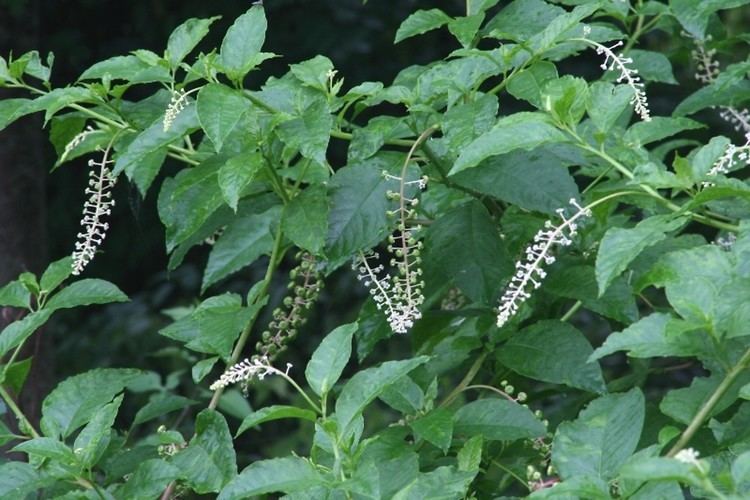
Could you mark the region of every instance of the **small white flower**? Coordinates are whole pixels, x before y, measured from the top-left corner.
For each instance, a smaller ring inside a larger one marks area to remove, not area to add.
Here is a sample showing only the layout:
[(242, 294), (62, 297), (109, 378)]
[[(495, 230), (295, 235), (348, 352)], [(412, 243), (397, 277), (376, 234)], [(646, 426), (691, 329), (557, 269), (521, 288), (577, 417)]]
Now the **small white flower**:
[(544, 228), (534, 236), (534, 243), (525, 249), (525, 258), (516, 262), (516, 271), (500, 300), (500, 305), (497, 318), (497, 326), (501, 327), (513, 316), (517, 313), (520, 305), (531, 296), (531, 291), (541, 286), (541, 282), (546, 276), (546, 271), (541, 267), (556, 262), (552, 252), (555, 245), (568, 246), (572, 243), (572, 237), (577, 234), (577, 220), (582, 217), (591, 215), (590, 210), (579, 205), (574, 198), (569, 201), (576, 211), (570, 218), (566, 218), (562, 207), (556, 211), (562, 220), (561, 224), (555, 227), (551, 221), (546, 221)]
[(84, 204), (83, 215), (80, 224), (84, 227), (84, 231), (77, 234), (78, 240), (75, 245), (75, 250), (72, 255), (73, 259), (73, 269), (72, 274), (77, 275), (81, 273), (85, 267), (94, 257), (96, 251), (103, 241), (110, 224), (103, 222), (103, 217), (111, 215), (111, 209), (115, 204), (111, 191), (117, 180), (112, 176), (109, 166), (113, 162), (109, 158), (110, 146), (105, 151), (101, 161), (89, 160), (88, 165), (93, 168), (89, 173), (89, 181), (85, 193), (88, 197)]
[(221, 375), (219, 379), (208, 388), (213, 391), (241, 382), (246, 383), (253, 379), (262, 380), (269, 375), (277, 375), (282, 374), (287, 375), (293, 364), (287, 363), (284, 373), (271, 365), (267, 356), (262, 356), (251, 360), (246, 359), (230, 367)]
[(84, 141), (87, 136), (97, 131), (93, 127), (89, 125), (81, 132), (76, 135), (65, 147), (63, 153), (60, 158), (60, 161), (64, 161), (70, 153)]
[[(730, 172), (740, 160), (745, 163), (750, 163), (750, 132), (746, 136), (746, 143), (742, 146), (738, 147), (730, 143), (727, 147), (724, 154), (714, 163), (709, 171), (706, 175), (712, 177), (719, 175), (724, 175)], [(710, 187), (714, 183), (707, 181), (702, 182), (704, 187)]]
[(185, 91), (184, 89), (174, 90), (173, 89), (170, 102), (166, 110), (163, 119), (163, 128), (164, 132), (169, 131), (180, 113), (188, 104), (188, 96), (199, 89), (197, 88), (190, 91)]
[(696, 467), (700, 470), (703, 470), (700, 462), (698, 458), (699, 456), (699, 452), (692, 448), (686, 448), (679, 451), (673, 458), (684, 463), (692, 465)]

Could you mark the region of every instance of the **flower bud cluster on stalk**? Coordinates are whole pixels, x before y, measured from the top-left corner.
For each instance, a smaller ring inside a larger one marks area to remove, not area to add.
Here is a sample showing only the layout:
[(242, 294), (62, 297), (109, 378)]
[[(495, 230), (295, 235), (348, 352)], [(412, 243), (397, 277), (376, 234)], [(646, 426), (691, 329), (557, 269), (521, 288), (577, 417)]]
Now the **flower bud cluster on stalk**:
[[(604, 61), (600, 66), (602, 69), (610, 71), (619, 71), (620, 73), (616, 80), (619, 83), (624, 83), (630, 87), (633, 91), (633, 96), (630, 102), (634, 107), (635, 111), (643, 121), (651, 121), (648, 99), (645, 90), (645, 84), (642, 80), (637, 69), (630, 67), (633, 63), (633, 59), (624, 55), (624, 53), (617, 54), (614, 50), (624, 45), (621, 40), (609, 47), (587, 38), (578, 39), (594, 47), (598, 55), (605, 55)], [(590, 27), (586, 26), (584, 29), (584, 37), (590, 33)]]
[(110, 224), (103, 222), (104, 216), (109, 216), (115, 203), (112, 197), (112, 189), (117, 179), (111, 173), (110, 166), (113, 162), (109, 157), (111, 149), (111, 143), (104, 152), (101, 160), (97, 161), (93, 159), (89, 160), (88, 164), (92, 169), (89, 173), (89, 180), (85, 192), (88, 197), (84, 204), (83, 217), (80, 223), (84, 230), (76, 235), (78, 239), (75, 245), (75, 250), (72, 255), (73, 259), (73, 275), (79, 275), (85, 267), (94, 257), (97, 249), (102, 243)]
[(169, 131), (180, 113), (186, 108), (189, 103), (188, 96), (200, 89), (200, 87), (186, 92), (184, 89), (174, 90), (172, 92), (170, 101), (165, 111), (163, 118), (163, 131), (165, 132)]
[(399, 182), (399, 191), (387, 191), (388, 198), (398, 202), (398, 208), (387, 213), (389, 217), (396, 219), (396, 231), (389, 236), (387, 248), (391, 256), (390, 265), (396, 271), (392, 274), (385, 274), (385, 265), (377, 263), (380, 257), (374, 252), (361, 253), (355, 259), (352, 267), (357, 273), (357, 277), (369, 290), (378, 309), (384, 311), (393, 333), (406, 333), (422, 315), (420, 308), (424, 301), (421, 262), (421, 252), (424, 245), (419, 239), (422, 226), (412, 222), (416, 216), (416, 208), (419, 198), (407, 196), (407, 187), (416, 186), (421, 190), (425, 189), (427, 182), (427, 176), (412, 181), (406, 180), (408, 157), (400, 176), (395, 176), (383, 171), (384, 178)]
[(302, 251), (298, 253), (296, 257), (301, 263), (290, 272), (290, 279), (288, 287), (291, 293), (283, 299), (282, 306), (275, 309), (272, 314), (272, 321), (268, 324), (268, 329), (261, 334), (261, 340), (256, 345), (257, 353), (253, 360), (264, 358), (273, 361), (277, 355), (286, 350), (287, 344), (297, 336), (298, 330), (307, 321), (307, 313), (316, 300), (322, 287), (321, 276), (316, 258), (307, 252)]
[(501, 327), (506, 324), (508, 320), (518, 312), (520, 305), (531, 296), (531, 291), (540, 287), (546, 275), (543, 265), (550, 265), (555, 262), (555, 257), (551, 254), (556, 246), (568, 246), (572, 244), (572, 239), (577, 233), (579, 219), (583, 217), (591, 217), (591, 211), (586, 207), (582, 207), (575, 199), (571, 199), (570, 203), (576, 211), (572, 216), (566, 218), (564, 208), (555, 210), (563, 222), (556, 226), (550, 220), (546, 221), (544, 227), (534, 237), (533, 243), (525, 249), (525, 258), (516, 263), (516, 271), (500, 300), (500, 304), (497, 318), (497, 326)]
[(233, 384), (241, 383), (246, 387), (253, 379), (262, 380), (269, 375), (287, 375), (292, 366), (289, 362), (284, 372), (272, 366), (270, 360), (265, 356), (260, 356), (250, 360), (246, 359), (228, 368), (208, 389), (215, 391)]

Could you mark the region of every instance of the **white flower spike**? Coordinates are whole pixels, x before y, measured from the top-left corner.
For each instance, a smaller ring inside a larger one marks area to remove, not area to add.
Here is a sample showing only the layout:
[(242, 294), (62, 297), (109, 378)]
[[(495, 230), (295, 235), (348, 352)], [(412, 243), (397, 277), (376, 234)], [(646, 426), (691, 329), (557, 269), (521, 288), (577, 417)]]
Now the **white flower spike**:
[[(725, 175), (731, 171), (740, 160), (744, 163), (750, 163), (750, 133), (745, 135), (746, 143), (742, 146), (738, 147), (733, 144), (729, 144), (725, 152), (713, 165), (706, 175), (712, 177), (719, 175)], [(715, 184), (705, 180), (702, 187), (709, 187)]]
[(267, 356), (262, 356), (251, 360), (246, 359), (228, 368), (209, 388), (212, 391), (238, 383), (247, 383), (253, 379), (262, 380), (269, 375), (287, 375), (292, 366), (289, 362), (284, 373), (271, 365)]
[(552, 251), (556, 245), (565, 246), (572, 244), (572, 237), (577, 234), (578, 220), (583, 217), (591, 217), (591, 211), (586, 207), (580, 206), (574, 198), (569, 201), (576, 211), (569, 219), (565, 217), (563, 207), (557, 210), (558, 215), (562, 218), (562, 223), (555, 227), (549, 219), (545, 224), (544, 228), (534, 236), (534, 243), (527, 247), (525, 251), (525, 258), (516, 263), (516, 271), (500, 300), (500, 304), (497, 318), (497, 326), (501, 327), (506, 324), (509, 319), (517, 313), (520, 305), (531, 296), (531, 291), (540, 287), (546, 273), (542, 266), (551, 264), (556, 261)]

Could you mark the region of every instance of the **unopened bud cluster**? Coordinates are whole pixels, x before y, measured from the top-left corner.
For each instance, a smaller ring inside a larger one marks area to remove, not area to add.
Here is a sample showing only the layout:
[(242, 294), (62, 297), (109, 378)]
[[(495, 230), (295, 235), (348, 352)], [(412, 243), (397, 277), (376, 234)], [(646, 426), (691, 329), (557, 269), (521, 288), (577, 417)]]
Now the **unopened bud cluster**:
[(268, 324), (268, 329), (261, 334), (261, 340), (256, 345), (258, 356), (273, 360), (280, 353), (286, 350), (287, 344), (297, 336), (299, 329), (307, 321), (307, 313), (316, 300), (322, 287), (321, 276), (315, 257), (306, 252), (299, 252), (296, 257), (301, 261), (290, 273), (290, 280), (288, 286), (290, 293), (284, 299), (281, 307), (276, 308), (272, 314), (272, 321)]
[(441, 302), (440, 308), (445, 311), (453, 311), (458, 310), (465, 306), (467, 301), (465, 296), (462, 293), (460, 289), (454, 287), (449, 289), (445, 296)]
[(75, 136), (66, 145), (62, 154), (60, 158), (61, 161), (65, 160), (72, 151), (83, 143), (84, 140), (90, 135), (96, 131), (93, 127), (89, 125), (82, 131)]
[(230, 367), (210, 386), (210, 390), (214, 391), (228, 386), (234, 384), (241, 383), (245, 386), (254, 379), (262, 380), (269, 375), (277, 375), (282, 374), (287, 375), (292, 366), (291, 364), (287, 363), (286, 370), (282, 372), (270, 364), (270, 360), (265, 356), (261, 356), (250, 360), (246, 359)]
[(197, 88), (188, 92), (183, 89), (173, 90), (172, 92), (170, 101), (165, 111), (163, 118), (163, 131), (165, 132), (169, 131), (180, 113), (182, 112), (189, 103), (188, 98), (189, 94), (197, 90)]
[(73, 275), (79, 275), (85, 267), (94, 257), (97, 249), (102, 243), (109, 227), (109, 223), (103, 222), (103, 218), (110, 215), (115, 202), (112, 198), (112, 189), (115, 184), (116, 180), (113, 176), (109, 167), (113, 162), (109, 158), (109, 147), (103, 154), (101, 161), (91, 159), (88, 164), (92, 169), (89, 173), (89, 180), (85, 192), (88, 197), (84, 204), (83, 215), (80, 223), (84, 230), (76, 235), (78, 239), (75, 245), (75, 250), (72, 255), (73, 259)]
[[(583, 37), (581, 40), (593, 46), (598, 54), (605, 56), (605, 60), (600, 66), (602, 69), (610, 71), (619, 71), (620, 73), (616, 81), (619, 83), (624, 83), (630, 87), (634, 94), (630, 102), (634, 107), (635, 111), (643, 121), (651, 121), (649, 106), (645, 90), (645, 85), (640, 76), (638, 70), (629, 66), (633, 64), (633, 59), (624, 55), (624, 53), (617, 54), (615, 50), (623, 46), (623, 42), (619, 41), (609, 47), (589, 39)], [(590, 31), (590, 27), (586, 26), (584, 29), (584, 35), (588, 35)]]
[(396, 231), (388, 237), (388, 251), (391, 256), (390, 266), (395, 270), (393, 274), (385, 274), (385, 265), (377, 263), (379, 256), (373, 252), (358, 255), (353, 264), (353, 268), (357, 273), (357, 277), (369, 290), (378, 308), (385, 311), (391, 330), (396, 333), (406, 333), (422, 315), (420, 308), (424, 301), (421, 262), (421, 252), (424, 244), (419, 240), (419, 234), (422, 228), (421, 224), (413, 224), (412, 221), (416, 216), (417, 197), (411, 197), (406, 194), (406, 189), (415, 184), (420, 190), (426, 188), (427, 176), (410, 182), (405, 179), (405, 171), (400, 177), (384, 172), (384, 178), (399, 181), (399, 191), (387, 191), (388, 199), (398, 202), (398, 208), (388, 212), (388, 216), (396, 220)]
[(571, 199), (570, 203), (576, 211), (572, 216), (566, 218), (564, 209), (560, 208), (556, 211), (563, 222), (556, 226), (549, 220), (545, 222), (544, 228), (535, 235), (532, 244), (525, 249), (525, 258), (516, 263), (516, 271), (500, 300), (500, 304), (497, 319), (497, 326), (502, 327), (510, 318), (516, 314), (521, 304), (531, 296), (531, 291), (540, 287), (546, 275), (543, 265), (550, 265), (555, 262), (555, 257), (551, 254), (556, 246), (568, 246), (572, 244), (572, 239), (577, 233), (579, 219), (586, 216), (591, 216), (590, 210), (579, 205), (575, 199)]

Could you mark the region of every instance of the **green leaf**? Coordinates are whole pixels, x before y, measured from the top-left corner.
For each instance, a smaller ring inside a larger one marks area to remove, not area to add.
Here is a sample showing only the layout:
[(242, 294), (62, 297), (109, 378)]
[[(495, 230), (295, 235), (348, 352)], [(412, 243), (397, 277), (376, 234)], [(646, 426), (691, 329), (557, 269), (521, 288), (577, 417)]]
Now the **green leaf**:
[(344, 386), (336, 403), (336, 419), (338, 423), (340, 435), (343, 436), (347, 434), (349, 428), (357, 417), (361, 415), (365, 407), (375, 399), (389, 385), (407, 374), (416, 367), (428, 361), (428, 356), (420, 356), (412, 359), (385, 362), (378, 366), (357, 372)]
[(245, 13), (236, 19), (227, 32), (222, 42), (220, 52), (220, 61), (230, 79), (237, 81), (241, 80), (248, 72), (256, 66), (259, 61), (260, 51), (265, 40), (267, 22), (263, 6), (253, 6)]
[(551, 214), (555, 214), (557, 209), (568, 205), (571, 198), (580, 199), (578, 187), (566, 167), (569, 162), (565, 157), (565, 151), (558, 151), (554, 148), (539, 147), (533, 151), (517, 151), (485, 159), (478, 166), (463, 171), (452, 177), (456, 183), (528, 210)]
[(92, 468), (101, 458), (110, 442), (110, 430), (113, 425), (124, 396), (119, 394), (112, 402), (98, 408), (89, 421), (76, 438), (73, 446), (74, 452), (79, 462), (88, 469)]
[(206, 19), (190, 18), (181, 24), (170, 34), (167, 45), (165, 56), (174, 70), (183, 60), (208, 33), (210, 25), (215, 21), (220, 19), (220, 15)]
[(584, 79), (575, 77), (568, 75), (559, 78), (550, 80), (545, 83), (542, 89), (540, 98), (544, 108), (549, 111), (554, 118), (558, 121), (572, 127), (578, 124), (582, 118), (585, 112), (588, 95), (588, 84)]
[(527, 101), (539, 109), (543, 108), (542, 95), (542, 89), (549, 80), (557, 79), (558, 73), (555, 65), (547, 61), (540, 61), (532, 65), (528, 68), (508, 80), (507, 89), (510, 94), (518, 99), (522, 99)]
[(540, 0), (515, 0), (499, 11), (497, 15), (488, 22), (483, 31), (499, 38), (509, 38), (513, 40), (526, 40), (540, 32), (556, 18), (566, 12), (562, 8)]
[(594, 350), (582, 333), (570, 324), (555, 320), (548, 320), (539, 322), (518, 332), (505, 344), (496, 351), (498, 360), (513, 371), (530, 378), (552, 383), (561, 383), (572, 387), (602, 394), (606, 389), (600, 367), (595, 363), (587, 360)]
[(635, 450), (641, 435), (645, 415), (644, 396), (636, 387), (627, 393), (606, 395), (593, 401), (581, 412), (575, 421), (561, 423), (556, 432), (552, 445), (552, 462), (563, 480), (577, 476), (592, 476), (607, 480), (613, 478), (619, 468)]
[(154, 419), (175, 411), (183, 409), (197, 403), (193, 400), (179, 395), (164, 393), (155, 396), (145, 405), (138, 410), (133, 421), (132, 426), (134, 426)]
[(32, 100), (22, 111), (25, 114), (33, 113), (41, 111), (45, 111), (45, 124), (59, 111), (71, 104), (94, 100), (94, 93), (89, 88), (73, 87), (67, 87), (65, 88), (58, 88), (46, 93), (43, 95)]
[(173, 142), (179, 139), (188, 133), (197, 129), (199, 125), (195, 106), (189, 103), (177, 116), (169, 129), (165, 132), (163, 117), (159, 117), (145, 130), (136, 137), (118, 157), (113, 170), (114, 176), (124, 171), (127, 176), (136, 183), (143, 195), (147, 191), (157, 174), (162, 164), (157, 161), (161, 156), (161, 151)]
[(419, 10), (411, 14), (399, 27), (396, 33), (394, 43), (398, 43), (403, 40), (441, 27), (451, 21), (452, 18), (439, 9), (431, 9), (427, 10)]
[(291, 406), (279, 405), (273, 405), (253, 412), (244, 418), (235, 436), (236, 438), (247, 430), (260, 424), (266, 422), (281, 419), (292, 418), (306, 420), (315, 422), (317, 416), (315, 412)]
[(160, 496), (171, 482), (179, 478), (180, 472), (178, 468), (159, 458), (153, 458), (139, 464), (122, 488), (118, 490), (116, 498), (126, 498), (130, 500), (151, 500)]
[(475, 167), (488, 157), (502, 154), (521, 149), (528, 151), (545, 144), (563, 142), (567, 140), (566, 135), (555, 127), (548, 116), (539, 113), (521, 112), (501, 118), (493, 128), (469, 144), (461, 153), (449, 173), (453, 175), (466, 169)]
[(750, 0), (670, 0), (669, 5), (672, 13), (689, 33), (694, 37), (700, 40), (704, 39), (705, 31), (712, 14), (720, 10), (733, 8), (750, 3)]
[(448, 211), (430, 226), (425, 239), (425, 271), (428, 276), (432, 275), (439, 276), (441, 280), (451, 279), (471, 301), (487, 305), (493, 302), (498, 291), (497, 284), (512, 274), (511, 258), (497, 232), (495, 223), (481, 203), (475, 201)]
[(74, 465), (76, 462), (76, 457), (71, 449), (62, 442), (56, 439), (48, 437), (39, 437), (24, 442), (14, 447), (11, 451), (23, 452), (31, 456), (46, 458), (60, 462), (65, 465)]
[(219, 169), (218, 176), (218, 182), (224, 199), (233, 210), (237, 213), (238, 202), (244, 191), (255, 179), (258, 173), (262, 168), (264, 164), (264, 159), (260, 152), (254, 150), (241, 153), (231, 158)]
[(42, 408), (41, 430), (46, 436), (66, 438), (74, 431), (92, 418), (99, 408), (107, 404), (131, 382), (142, 374), (140, 370), (104, 368), (92, 370), (82, 374), (73, 376), (60, 383), (43, 401)]
[(326, 254), (331, 261), (339, 263), (359, 251), (372, 247), (385, 237), (389, 224), (386, 212), (392, 207), (386, 196), (386, 192), (393, 189), (393, 182), (384, 178), (382, 171), (391, 171), (402, 163), (404, 157), (393, 154), (382, 154), (339, 169), (329, 182), (330, 208), (326, 241)]
[(701, 482), (700, 478), (695, 472), (695, 465), (680, 461), (673, 458), (661, 457), (645, 457), (637, 461), (631, 462), (623, 466), (619, 476), (624, 479), (630, 479), (640, 481), (659, 481), (674, 480), (698, 486)]
[(616, 85), (606, 82), (594, 82), (590, 87), (587, 105), (587, 112), (589, 116), (599, 132), (606, 133), (611, 130), (620, 116), (625, 112), (630, 109), (630, 101), (633, 96), (633, 90), (626, 84)]
[(359, 327), (357, 322), (339, 326), (331, 331), (321, 342), (313, 354), (305, 370), (305, 376), (308, 383), (315, 393), (322, 397), (328, 393), (340, 377), (351, 356), (352, 346), (352, 337)]
[(87, 69), (79, 78), (79, 80), (89, 80), (93, 79), (108, 80), (125, 80), (132, 84), (160, 82), (171, 82), (172, 78), (168, 69), (160, 65), (151, 65), (134, 55), (129, 55), (125, 56), (116, 56), (96, 63)]
[(411, 483), (396, 493), (392, 498), (394, 500), (457, 500), (465, 497), (475, 474), (472, 472), (457, 471), (454, 467), (443, 466), (427, 473), (420, 473), (418, 477)]
[(31, 294), (25, 286), (20, 281), (16, 280), (8, 283), (0, 289), (0, 307), (15, 307), (28, 309), (30, 306)]
[(62, 289), (51, 297), (46, 304), (45, 308), (52, 311), (59, 309), (70, 308), (95, 304), (103, 304), (115, 302), (125, 302), (129, 300), (127, 296), (118, 288), (113, 283), (98, 279), (86, 279), (77, 281)]
[(387, 387), (380, 395), (379, 399), (384, 402), (392, 408), (406, 415), (414, 415), (425, 407), (425, 395), (421, 387), (414, 382), (410, 376), (403, 377)]
[[(678, 422), (688, 425), (698, 412), (715, 392), (717, 388), (724, 378), (723, 374), (717, 372), (708, 377), (695, 377), (690, 386), (669, 391), (658, 406), (661, 412)], [(749, 372), (743, 372), (730, 386), (707, 415), (711, 417), (720, 413), (735, 402), (742, 386), (750, 382), (750, 376)]]
[(302, 191), (284, 207), (281, 222), (282, 231), (295, 245), (315, 255), (320, 255), (325, 245), (325, 240), (328, 233), (328, 225), (329, 203), (325, 186), (321, 185), (313, 185)]
[[(496, 96), (489, 94), (478, 95), (473, 101), (456, 105), (447, 110), (443, 117), (442, 131), (453, 149), (458, 151), (479, 136), (488, 130), (494, 125), (498, 108), (498, 101)], [(396, 122), (401, 126), (401, 122)]]
[(448, 28), (451, 34), (453, 34), (459, 42), (464, 48), (470, 48), (485, 17), (485, 13), (480, 13), (478, 14), (470, 15), (463, 17), (459, 17), (452, 20), (448, 23)]
[(649, 121), (639, 121), (632, 125), (626, 132), (623, 138), (626, 143), (630, 145), (642, 146), (669, 137), (686, 130), (691, 130), (705, 127), (705, 126), (693, 120), (681, 117), (677, 118), (663, 117), (655, 116)]
[(7, 443), (15, 439), (16, 439), (15, 434), (8, 428), (6, 424), (0, 421), (0, 446), (4, 446)]
[(72, 257), (68, 256), (51, 263), (47, 268), (43, 274), (40, 281), (40, 288), (43, 293), (48, 293), (52, 291), (56, 288), (66, 279), (72, 274), (72, 265), (73, 261)]
[(260, 256), (271, 252), (273, 245), (273, 239), (272, 228), (278, 223), (281, 213), (281, 208), (277, 206), (271, 208), (260, 214), (252, 213), (237, 217), (226, 229), (212, 249), (205, 270), (201, 287), (202, 294), (212, 284), (252, 263)]
[(180, 470), (181, 476), (196, 493), (203, 494), (214, 492), (218, 492), (237, 475), (236, 458), (231, 435), (224, 417), (219, 413), (209, 408), (199, 413), (196, 419), (196, 426), (195, 435), (191, 440), (189, 446), (173, 457), (172, 464)]
[(18, 321), (11, 323), (0, 332), (0, 357), (4, 355), (24, 341), (43, 325), (49, 318), (53, 311), (48, 309), (43, 309), (29, 314)]
[(410, 426), (414, 432), (415, 438), (427, 441), (443, 451), (443, 453), (447, 453), (452, 440), (454, 422), (452, 412), (442, 408), (438, 408), (410, 422)]
[(288, 457), (257, 461), (245, 469), (224, 488), (218, 496), (218, 500), (239, 500), (258, 495), (279, 492), (288, 494), (294, 492), (307, 490), (324, 483), (320, 474), (310, 462), (300, 457)]
[(598, 478), (594, 477), (575, 476), (555, 484), (554, 488), (542, 488), (532, 493), (528, 498), (532, 500), (546, 499), (553, 500), (576, 500), (580, 499), (595, 500), (611, 500), (610, 489), (607, 483)]
[(534, 415), (529, 409), (518, 403), (503, 399), (493, 398), (476, 400), (460, 408), (454, 415), (454, 434), (468, 436), (481, 435), (485, 439), (493, 441), (511, 441), (522, 439), (539, 437), (545, 435), (545, 427)]
[(16, 120), (29, 113), (32, 111), (26, 111), (31, 100), (23, 98), (10, 98), (8, 99), (4, 99), (0, 101), (0, 131), (1, 131)]
[(14, 461), (0, 464), (0, 497), (11, 499), (22, 499), (40, 488), (43, 484), (42, 478), (33, 466), (23, 462)]
[(696, 331), (696, 326), (663, 313), (654, 313), (633, 324), (621, 332), (615, 332), (610, 334), (603, 345), (595, 350), (588, 359), (596, 360), (618, 351), (627, 351), (629, 357), (642, 358), (678, 356), (693, 356), (705, 351), (707, 339), (701, 328)]
[(299, 63), (290, 65), (290, 70), (295, 77), (305, 85), (323, 92), (328, 92), (329, 72), (333, 71), (334, 67), (333, 63), (326, 56), (318, 55), (313, 58)]
[(481, 463), (484, 440), (481, 435), (476, 435), (467, 440), (462, 448), (457, 454), (458, 469), (462, 471), (479, 471)]
[(596, 261), (596, 276), (600, 297), (604, 293), (615, 278), (620, 275), (635, 258), (645, 249), (664, 239), (667, 233), (677, 230), (687, 222), (687, 217), (654, 216), (640, 222), (633, 228), (626, 229), (613, 227), (607, 230), (601, 241)]
[(197, 115), (200, 125), (213, 144), (216, 152), (220, 151), (226, 139), (240, 122), (242, 118), (251, 108), (250, 101), (239, 92), (221, 84), (211, 83), (203, 87), (199, 92), (197, 98)]
[(278, 135), (288, 146), (299, 150), (302, 155), (321, 164), (326, 164), (326, 154), (333, 124), (333, 119), (325, 101), (318, 100), (302, 110), (299, 115), (281, 123), (277, 130)]
[(670, 61), (664, 54), (657, 52), (634, 49), (627, 52), (629, 57), (633, 59), (633, 67), (638, 70), (639, 75), (647, 82), (658, 82), (677, 85), (678, 83), (673, 74), (672, 66)]

